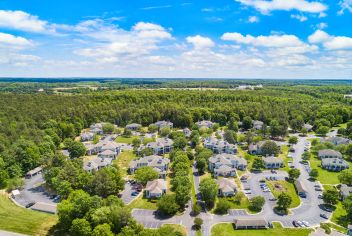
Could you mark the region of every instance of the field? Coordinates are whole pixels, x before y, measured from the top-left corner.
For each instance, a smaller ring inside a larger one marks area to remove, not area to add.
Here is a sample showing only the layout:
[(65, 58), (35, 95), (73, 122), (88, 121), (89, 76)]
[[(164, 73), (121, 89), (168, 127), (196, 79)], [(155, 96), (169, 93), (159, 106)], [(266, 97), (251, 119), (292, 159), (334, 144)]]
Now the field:
[(348, 219), (346, 210), (344, 209), (341, 201), (339, 201), (334, 212), (333, 213), (331, 220), (333, 222), (336, 224), (341, 225), (345, 227), (347, 227), (349, 223), (348, 224)]
[(128, 170), (129, 164), (136, 156), (134, 155), (132, 151), (127, 151), (123, 152), (118, 155), (116, 160), (115, 163), (120, 167), (122, 175), (125, 176), (128, 174)]
[(5, 195), (0, 195), (0, 229), (24, 234), (33, 235), (46, 235), (51, 227), (55, 225), (57, 221), (57, 217), (53, 215), (34, 211), (23, 208), (17, 206)]
[(156, 206), (157, 200), (151, 200), (144, 198), (142, 197), (144, 196), (139, 196), (128, 205), (128, 206), (131, 210), (136, 208), (137, 209), (143, 209), (156, 210), (157, 208), (157, 204)]
[(138, 138), (137, 136), (127, 137), (122, 136), (118, 136), (115, 140), (115, 142), (120, 143), (124, 143), (131, 144), (134, 138)]
[[(273, 194), (276, 198), (283, 192), (285, 192), (292, 197), (292, 202), (290, 206), (290, 208), (294, 208), (299, 206), (300, 204), (300, 199), (297, 194), (295, 188), (293, 184), (283, 180), (278, 180), (280, 181), (268, 181), (266, 182), (269, 188), (272, 192)], [(281, 186), (281, 189), (280, 189), (274, 186)]]
[(256, 230), (235, 230), (233, 224), (229, 223), (222, 223), (216, 225), (212, 228), (211, 235), (214, 236), (268, 236), (308, 236), (309, 234), (312, 230), (310, 229), (297, 229), (283, 228), (279, 226), (275, 225), (275, 228), (270, 229)]

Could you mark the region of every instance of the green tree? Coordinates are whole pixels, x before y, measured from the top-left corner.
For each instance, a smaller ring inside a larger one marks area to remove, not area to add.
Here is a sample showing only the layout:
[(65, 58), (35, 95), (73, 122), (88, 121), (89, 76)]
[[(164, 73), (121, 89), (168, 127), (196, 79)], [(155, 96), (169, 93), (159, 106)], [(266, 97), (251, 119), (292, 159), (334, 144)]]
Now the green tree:
[(339, 199), (339, 193), (334, 187), (333, 189), (329, 189), (325, 191), (324, 190), (323, 196), (323, 200), (325, 204), (332, 205), (336, 205), (338, 203)]
[(249, 207), (253, 210), (258, 212), (261, 211), (263, 206), (264, 206), (265, 202), (265, 198), (261, 196), (256, 196), (250, 199), (250, 205)]
[(291, 128), (295, 131), (301, 130), (304, 125), (304, 121), (302, 117), (300, 116), (296, 118), (291, 120), (290, 123)]
[(265, 164), (263, 159), (259, 157), (256, 157), (254, 160), (252, 165), (252, 169), (257, 170), (263, 169), (265, 168)]
[(298, 140), (299, 139), (295, 136), (291, 136), (288, 141), (289, 144), (297, 144)]
[(155, 133), (158, 129), (158, 126), (154, 124), (150, 124), (148, 127), (148, 131), (151, 133)]
[(176, 201), (178, 204), (178, 205), (182, 207), (185, 206), (190, 199), (191, 197), (190, 190), (190, 186), (183, 185), (179, 185), (176, 189), (175, 193), (176, 195)]
[(316, 129), (316, 133), (322, 136), (324, 136), (328, 133), (330, 128), (327, 126), (320, 126)]
[(211, 178), (201, 179), (199, 186), (199, 191), (201, 195), (202, 199), (206, 204), (206, 205), (211, 206), (214, 204), (217, 195), (218, 189), (218, 185), (216, 181), (213, 179)]
[(231, 130), (226, 130), (228, 131), (225, 131), (224, 135), (224, 139), (229, 143), (231, 144), (235, 144), (236, 142), (237, 136), (235, 132)]
[(227, 213), (231, 206), (228, 200), (224, 199), (225, 198), (220, 198), (216, 205), (215, 213), (216, 212), (218, 214), (222, 214), (220, 215), (226, 214), (227, 214)]
[(175, 215), (178, 210), (180, 206), (177, 203), (175, 194), (165, 194), (167, 195), (163, 195), (157, 203), (158, 211), (159, 211), (164, 214), (169, 215)]
[(85, 219), (81, 219), (77, 218), (72, 221), (72, 225), (70, 229), (70, 235), (75, 236), (87, 236), (91, 235), (92, 230), (89, 222)]
[(352, 184), (352, 170), (348, 169), (344, 170), (338, 175), (338, 177), (339, 181), (343, 184), (345, 184), (351, 186)]
[(102, 128), (103, 132), (107, 134), (110, 134), (114, 132), (115, 131), (115, 127), (114, 125), (110, 123), (107, 123), (103, 125)]
[(162, 129), (161, 127), (160, 134), (162, 137), (167, 137), (170, 133), (171, 131), (169, 127), (163, 127)]
[(291, 180), (292, 181), (294, 181), (299, 178), (299, 177), (301, 173), (299, 169), (298, 169), (292, 168), (294, 169), (290, 169), (288, 172), (290, 181)]
[(203, 158), (199, 158), (201, 159), (198, 159), (196, 163), (196, 167), (198, 171), (199, 174), (203, 174), (205, 171), (207, 167), (207, 161)]
[(194, 224), (196, 228), (196, 229), (200, 229), (203, 224), (203, 220), (201, 218), (197, 217), (194, 219)]
[(94, 228), (91, 235), (94, 236), (114, 236), (113, 231), (112, 233), (111, 228), (109, 224), (105, 223), (104, 224), (98, 225)]
[(316, 169), (311, 169), (311, 170), (309, 174), (310, 177), (314, 180), (318, 178), (319, 174), (318, 170)]
[(344, 208), (346, 211), (350, 221), (352, 218), (352, 194), (350, 194), (342, 203)]
[(280, 209), (287, 210), (290, 205), (291, 205), (292, 201), (292, 197), (286, 193), (281, 193), (278, 197), (277, 204)]
[(91, 187), (93, 191), (93, 193), (104, 198), (108, 197), (110, 195), (117, 195), (124, 187), (124, 181), (118, 170), (114, 167), (108, 167), (98, 170), (98, 171), (94, 176)]
[(86, 149), (82, 142), (73, 141), (68, 147), (67, 150), (69, 151), (70, 157), (71, 158), (73, 159), (76, 158), (83, 156), (86, 154)]
[(244, 116), (242, 123), (242, 127), (247, 130), (252, 128), (252, 126), (253, 126), (251, 117), (247, 116), (245, 118)]
[(146, 166), (138, 169), (135, 173), (135, 179), (140, 183), (144, 185), (146, 185), (148, 181), (151, 181), (159, 178), (159, 173), (151, 167), (150, 166)]
[(174, 140), (173, 148), (174, 147), (176, 149), (182, 149), (186, 147), (188, 141), (187, 140), (185, 137), (181, 136), (182, 137), (176, 137)]
[(279, 147), (277, 145), (274, 141), (265, 141), (261, 148), (262, 154), (262, 155), (266, 156), (264, 155), (277, 155), (279, 152)]
[(132, 140), (132, 144), (134, 148), (136, 148), (140, 147), (141, 143), (141, 140), (139, 138), (135, 138)]

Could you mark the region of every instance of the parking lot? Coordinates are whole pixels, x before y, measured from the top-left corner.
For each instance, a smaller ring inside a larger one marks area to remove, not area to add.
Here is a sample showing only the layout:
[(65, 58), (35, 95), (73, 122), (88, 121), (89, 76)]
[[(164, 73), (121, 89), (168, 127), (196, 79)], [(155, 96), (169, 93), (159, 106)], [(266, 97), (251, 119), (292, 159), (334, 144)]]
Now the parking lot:
[(53, 205), (57, 205), (58, 201), (54, 199), (52, 195), (50, 193), (46, 192), (43, 186), (44, 180), (41, 173), (38, 174), (29, 179), (25, 179), (25, 184), (19, 195), (16, 195), (15, 200), (19, 205), (25, 206), (30, 203), (35, 203), (40, 202)]
[(121, 194), (121, 198), (124, 203), (128, 205), (129, 204), (136, 198), (141, 194), (142, 194), (142, 191), (137, 195), (132, 195), (133, 192), (137, 192), (135, 191), (137, 190), (133, 189), (133, 185), (127, 181), (126, 181), (125, 185), (124, 190)]

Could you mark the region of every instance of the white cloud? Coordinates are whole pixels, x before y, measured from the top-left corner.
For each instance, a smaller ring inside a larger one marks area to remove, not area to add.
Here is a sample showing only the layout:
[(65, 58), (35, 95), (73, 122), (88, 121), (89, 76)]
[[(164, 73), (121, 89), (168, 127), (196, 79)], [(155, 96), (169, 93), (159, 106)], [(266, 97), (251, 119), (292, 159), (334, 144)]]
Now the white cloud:
[(341, 8), (341, 10), (337, 13), (340, 15), (344, 14), (345, 10), (350, 12), (351, 14), (352, 12), (352, 0), (341, 0), (339, 3), (339, 4)]
[(194, 36), (190, 36), (186, 38), (186, 41), (189, 43), (194, 44), (192, 45), (196, 48), (194, 49), (204, 49), (213, 47), (215, 45), (213, 41), (209, 38), (200, 36), (201, 35), (198, 35)]
[(290, 18), (291, 16), (291, 18), (299, 20), (301, 22), (307, 21), (308, 19), (306, 16), (297, 14), (291, 14)]
[(255, 37), (251, 35), (247, 35), (245, 36), (239, 33), (226, 33), (222, 35), (221, 39), (227, 41), (232, 41), (237, 43), (256, 46), (261, 47), (288, 47), (301, 46), (305, 44), (296, 36), (292, 35), (279, 35), (259, 36)]
[(327, 49), (330, 50), (341, 50), (352, 49), (352, 39), (351, 37), (341, 36), (333, 36), (321, 30), (317, 30), (311, 35), (310, 35), (308, 39), (310, 43), (321, 44)]
[(244, 5), (253, 7), (264, 14), (268, 14), (272, 11), (279, 10), (289, 11), (293, 10), (297, 10), (301, 12), (314, 13), (319, 13), (323, 12), (327, 10), (327, 6), (321, 3), (316, 1), (296, 0), (234, 0), (241, 3)]
[(5, 28), (7, 28), (19, 30), (30, 32), (43, 33), (51, 33), (55, 32), (54, 28), (48, 24), (48, 22), (41, 20), (36, 16), (34, 16), (22, 11), (12, 11), (0, 10), (0, 27)]
[(327, 28), (328, 26), (328, 24), (323, 22), (322, 22), (318, 24), (317, 23), (316, 28), (317, 28), (321, 30)]
[(256, 16), (249, 16), (248, 21), (250, 23), (255, 23), (259, 22), (259, 18)]
[(10, 34), (0, 32), (0, 46), (4, 45), (17, 47), (21, 48), (31, 46), (32, 44), (30, 41), (22, 37), (18, 37)]

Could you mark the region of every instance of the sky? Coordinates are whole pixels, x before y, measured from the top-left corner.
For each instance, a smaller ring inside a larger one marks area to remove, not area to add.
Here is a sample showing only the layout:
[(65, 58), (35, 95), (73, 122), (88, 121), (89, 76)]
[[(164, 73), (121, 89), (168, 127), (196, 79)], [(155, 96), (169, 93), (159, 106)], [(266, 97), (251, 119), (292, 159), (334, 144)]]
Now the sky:
[(65, 0), (55, 1), (33, 0), (0, 0), (0, 77), (117, 77), (140, 78), (262, 78), (285, 79), (352, 79), (352, 0), (175, 0), (171, 1), (161, 0)]

